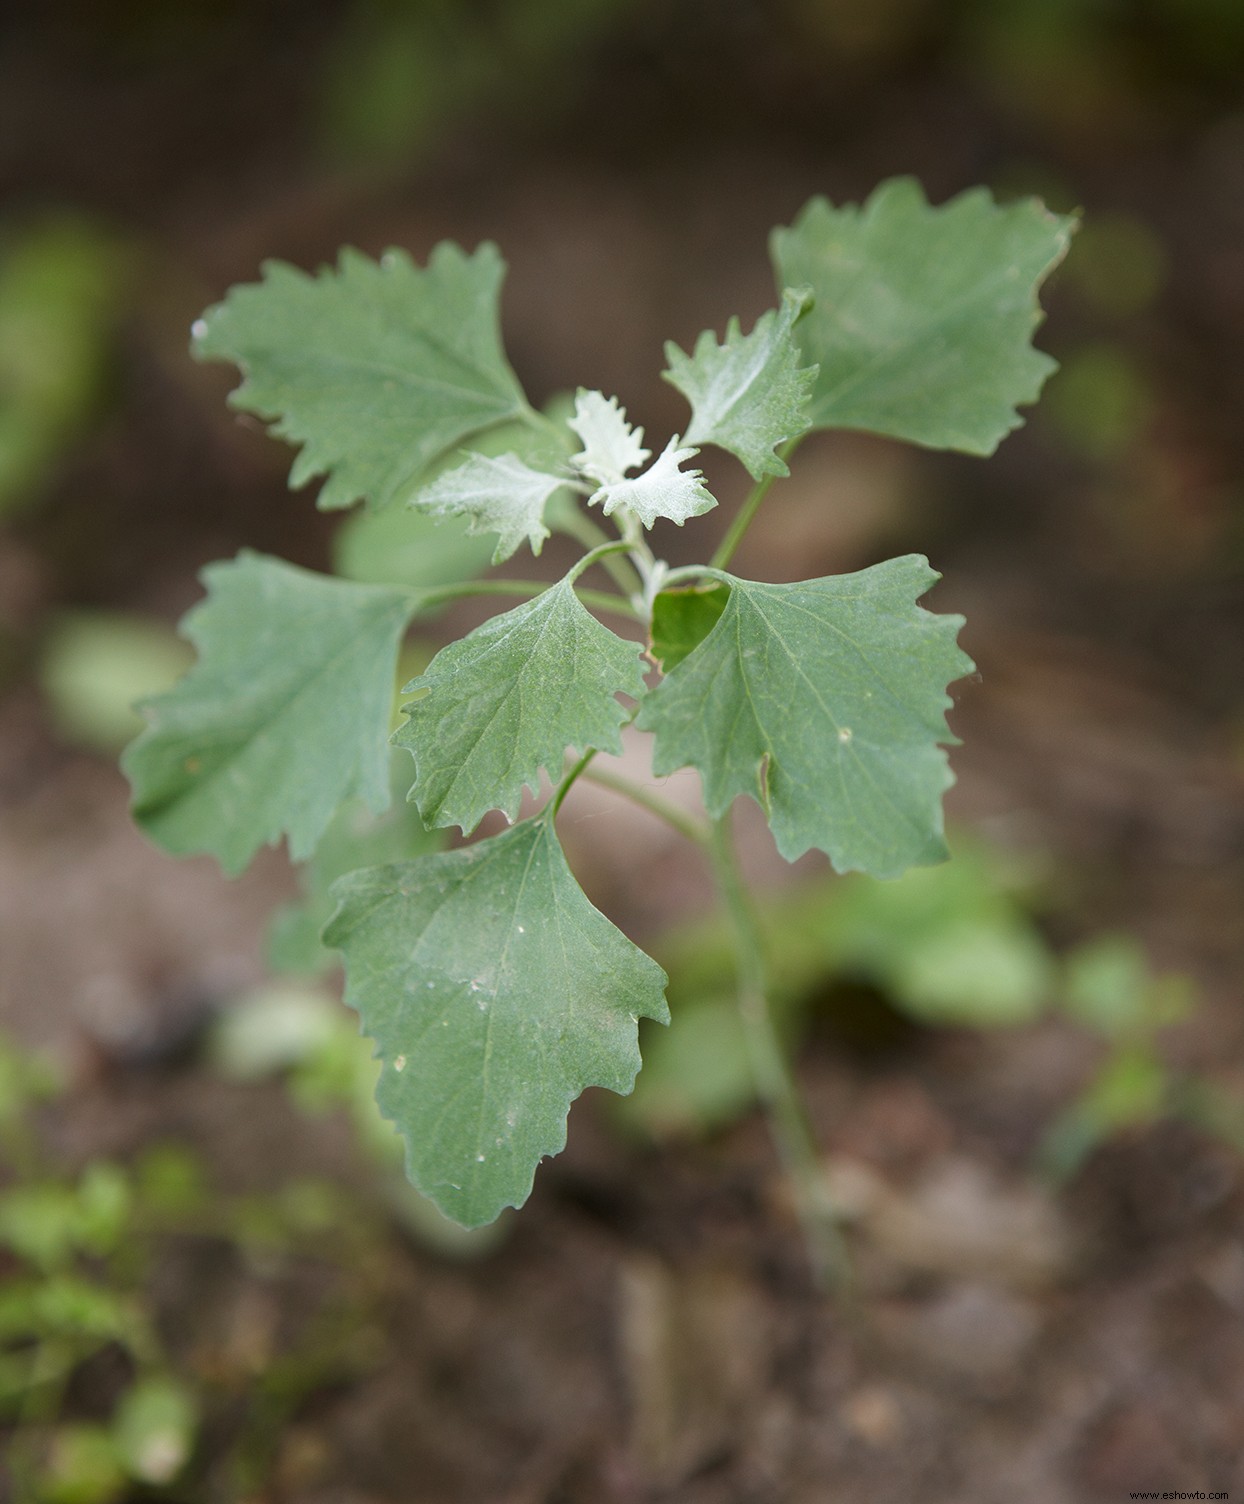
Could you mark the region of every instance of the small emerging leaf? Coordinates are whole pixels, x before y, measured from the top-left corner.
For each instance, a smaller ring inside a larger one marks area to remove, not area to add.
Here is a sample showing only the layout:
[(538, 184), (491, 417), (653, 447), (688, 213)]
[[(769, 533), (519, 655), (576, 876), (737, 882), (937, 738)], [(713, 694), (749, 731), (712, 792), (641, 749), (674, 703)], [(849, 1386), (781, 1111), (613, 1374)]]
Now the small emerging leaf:
[(702, 332), (690, 357), (671, 341), (664, 347), (669, 368), (664, 378), (685, 395), (692, 406), (692, 421), (685, 438), (692, 445), (711, 443), (735, 453), (756, 480), (765, 475), (784, 476), (790, 473), (787, 463), (774, 452), (776, 446), (807, 431), (811, 424), (806, 410), (817, 372), (815, 366), (801, 366), (802, 357), (791, 330), (812, 302), (807, 290), (785, 290), (781, 307), (761, 315), (750, 335), (742, 335), (737, 317), (728, 322), (725, 344), (718, 344), (712, 331)]
[(186, 616), (183, 630), (199, 650), (199, 661), (175, 688), (145, 705), (152, 723), (128, 748), (121, 762), (133, 786), (135, 819), (155, 842), (175, 854), (213, 852), (227, 873), (240, 873), (260, 846), (287, 834), (293, 860), (309, 857), (340, 803), (356, 795), (378, 814), (389, 802), (387, 739), (398, 648), (415, 602), (406, 591), (333, 580), (245, 550), (234, 561), (212, 565), (202, 573), (209, 597)]
[(347, 994), (383, 1062), (376, 1100), (406, 1141), (408, 1174), (416, 1186), (463, 1226), (480, 1226), (528, 1197), (539, 1161), (564, 1147), (569, 1103), (591, 1084), (629, 1093), (639, 1066), (637, 1018), (667, 1021), (664, 972), (588, 902), (567, 866), (551, 821), (538, 818), (456, 852), (350, 874), (334, 885), (339, 907), (324, 940), (345, 953)]
[(938, 578), (924, 559), (913, 554), (853, 574), (784, 585), (761, 584), (727, 577), (731, 593), (717, 624), (645, 699), (637, 724), (656, 733), (654, 771), (661, 776), (688, 764), (700, 769), (708, 812), (720, 817), (739, 794), (748, 794), (765, 808), (780, 853), (792, 861), (813, 846), (825, 851), (839, 872), (858, 868), (881, 878), (945, 859), (940, 798), (952, 780), (940, 743), (952, 740), (945, 724), (946, 684), (971, 670), (971, 661), (954, 645), (962, 617), (931, 615), (913, 604)]
[(491, 562), (497, 564), (509, 559), (525, 539), (537, 556), (550, 532), (543, 521), (545, 504), (550, 496), (565, 484), (564, 478), (533, 469), (511, 452), (495, 458), (477, 453), (468, 455), (463, 464), (445, 471), (409, 499), (408, 505), (417, 510), (433, 514), (466, 516), (471, 520), (471, 532), (494, 532), (499, 536)]
[(566, 420), (584, 447), (570, 462), (585, 476), (604, 486), (620, 482), (627, 472), (649, 460), (651, 451), (642, 446), (643, 428), (633, 429), (616, 398), (605, 399), (601, 392), (581, 389), (576, 393), (574, 414)]
[(468, 834), (488, 810), (497, 808), (514, 817), (525, 785), (536, 788), (541, 766), (556, 777), (568, 746), (621, 752), (620, 728), (628, 713), (614, 696), (620, 692), (637, 699), (645, 692), (638, 644), (621, 639), (601, 624), (580, 603), (568, 578), (533, 600), (493, 618), (437, 654), (426, 672), (406, 686), (408, 692), (424, 691), (422, 697), (402, 707), (409, 718), (393, 739), (416, 757), (416, 778), (411, 794), (426, 825), (459, 825)]
[(699, 452), (696, 448), (680, 448), (676, 435), (649, 468), (638, 476), (604, 486), (590, 498), (590, 504), (601, 504), (604, 515), (609, 516), (620, 506), (635, 514), (646, 528), (651, 528), (659, 517), (671, 520), (680, 526), (690, 518), (704, 513), (718, 504), (706, 489), (702, 472), (697, 469), (685, 471), (680, 467)]
[(1021, 421), (1015, 407), (1033, 402), (1056, 362), (1031, 347), (1030, 339), (1042, 316), (1035, 292), (1065, 253), (1076, 221), (1049, 213), (1034, 199), (1000, 208), (983, 188), (964, 193), (939, 208), (930, 207), (916, 181), (900, 177), (881, 185), (863, 206), (834, 207), (822, 197), (811, 200), (792, 227), (774, 230), (771, 245), (779, 286), (809, 285), (816, 303), (795, 331), (806, 361), (819, 364), (810, 411), (813, 427), (863, 429), (926, 445), (986, 455)]
[(719, 619), (729, 598), (729, 587), (719, 583), (713, 583), (707, 587), (672, 588), (658, 593), (653, 604), (650, 634), (650, 655), (666, 675), (681, 662), (703, 641)]
[(401, 251), (388, 251), (379, 263), (351, 250), (342, 251), (337, 269), (323, 268), (314, 278), (282, 262), (266, 263), (263, 282), (236, 287), (195, 326), (194, 353), (202, 358), (234, 361), (246, 378), (230, 399), (233, 405), (272, 421), (274, 434), (303, 448), (290, 473), (295, 488), (320, 475), (328, 476), (317, 503), (325, 509), (346, 507), (363, 498), (378, 508), (405, 496), (434, 461), (469, 436), (522, 413), (527, 404), (502, 350), (497, 302), (505, 268), (496, 247), (486, 242), (471, 257), (449, 241), (436, 246), (426, 269), (420, 269)]

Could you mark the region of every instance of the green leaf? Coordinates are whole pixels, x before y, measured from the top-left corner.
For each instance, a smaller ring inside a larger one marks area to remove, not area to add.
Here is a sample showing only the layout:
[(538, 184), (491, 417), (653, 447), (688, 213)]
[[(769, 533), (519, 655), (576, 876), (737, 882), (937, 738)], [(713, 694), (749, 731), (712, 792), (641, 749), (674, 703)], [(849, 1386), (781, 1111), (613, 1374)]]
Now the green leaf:
[(1029, 345), (1042, 316), (1035, 292), (1065, 253), (1076, 221), (1049, 213), (1034, 199), (999, 208), (984, 188), (962, 194), (940, 208), (930, 207), (916, 181), (903, 178), (883, 183), (862, 207), (835, 208), (823, 198), (812, 199), (791, 228), (775, 230), (771, 244), (779, 286), (810, 285), (816, 303), (795, 331), (806, 361), (820, 364), (809, 413), (814, 427), (865, 429), (926, 445), (986, 455), (1021, 421), (1015, 408), (1033, 402), (1056, 363)]
[(639, 1067), (637, 1018), (667, 1019), (664, 973), (587, 901), (567, 865), (551, 821), (540, 817), (455, 852), (350, 874), (335, 886), (341, 905), (324, 938), (345, 953), (348, 1002), (358, 1011), (383, 1063), (376, 1101), (406, 1139), (409, 1178), (450, 1216), (466, 1226), (482, 1225), (528, 1197), (538, 1161), (564, 1147), (569, 1104), (589, 1084), (627, 1094)]
[(719, 582), (688, 588), (674, 588), (659, 592), (654, 600), (650, 632), (650, 654), (666, 675), (687, 657), (700, 643), (720, 618), (729, 598), (729, 588)]
[(202, 358), (233, 360), (246, 378), (231, 397), (233, 405), (272, 421), (275, 435), (303, 447), (290, 474), (295, 488), (318, 476), (327, 476), (317, 504), (326, 509), (345, 507), (362, 498), (379, 508), (406, 496), (435, 459), (473, 434), (525, 412), (525, 396), (504, 356), (499, 329), (498, 296), (505, 269), (496, 247), (485, 242), (471, 257), (449, 241), (436, 246), (426, 269), (417, 268), (404, 252), (391, 250), (377, 263), (353, 250), (342, 251), (337, 269), (323, 268), (313, 277), (279, 261), (265, 264), (263, 282), (235, 288), (195, 325), (194, 353)]
[(952, 779), (939, 743), (952, 741), (944, 721), (947, 683), (971, 670), (971, 661), (954, 645), (962, 617), (931, 615), (913, 604), (939, 577), (921, 556), (909, 555), (853, 574), (784, 585), (759, 584), (720, 574), (731, 594), (716, 627), (645, 699), (637, 724), (656, 733), (654, 771), (661, 776), (689, 764), (701, 770), (706, 806), (714, 817), (724, 813), (738, 794), (749, 794), (765, 807), (780, 853), (791, 861), (813, 846), (826, 852), (839, 872), (857, 868), (885, 878), (945, 858), (940, 797)]
[(881, 883), (860, 877), (832, 883), (816, 916), (802, 918), (803, 927), (819, 934), (827, 964), (837, 973), (874, 982), (897, 1007), (922, 1023), (934, 1026), (1012, 1027), (1036, 1018), (1056, 988), (1056, 968), (1037, 927), (1007, 886), (997, 861), (981, 850), (957, 841), (952, 861), (941, 867), (910, 871), (897, 881)]
[(724, 344), (718, 344), (712, 331), (702, 332), (690, 357), (671, 341), (664, 347), (669, 368), (663, 376), (684, 395), (692, 406), (692, 423), (684, 438), (691, 445), (712, 443), (736, 455), (756, 480), (765, 475), (788, 476), (789, 465), (773, 451), (776, 446), (809, 430), (807, 407), (817, 371), (804, 364), (792, 330), (813, 301), (806, 289), (783, 292), (781, 308), (762, 314), (750, 335), (742, 335), (738, 318), (730, 319)]
[(390, 748), (391, 807), (376, 817), (360, 800), (348, 801), (338, 809), (310, 859), (299, 871), (302, 898), (275, 911), (269, 923), (266, 948), (267, 964), (276, 972), (298, 975), (318, 975), (335, 965), (335, 958), (321, 944), (320, 935), (335, 906), (329, 895), (331, 884), (345, 873), (367, 866), (409, 859), (444, 848), (449, 834), (442, 830), (426, 831), (413, 805), (404, 800), (409, 786), (409, 761), (403, 752)]
[(533, 600), (493, 618), (437, 654), (426, 672), (406, 686), (407, 691), (423, 691), (422, 697), (402, 707), (409, 718), (393, 738), (416, 757), (416, 779), (410, 794), (427, 826), (459, 825), (469, 834), (488, 810), (498, 808), (511, 818), (517, 813), (524, 785), (536, 789), (541, 766), (555, 777), (560, 771), (567, 747), (621, 752), (620, 727), (629, 714), (614, 696), (621, 692), (638, 699), (644, 694), (640, 647), (605, 629), (578, 601), (569, 576)]
[(469, 517), (472, 532), (494, 532), (498, 537), (491, 563), (498, 564), (511, 557), (525, 539), (537, 556), (550, 532), (544, 524), (544, 509), (549, 497), (565, 485), (565, 478), (533, 469), (511, 452), (494, 458), (477, 453), (468, 455), (462, 464), (445, 471), (409, 498), (407, 506), (433, 515)]
[(111, 1427), (117, 1451), (131, 1477), (156, 1487), (170, 1484), (187, 1462), (193, 1447), (198, 1416), (194, 1396), (186, 1386), (169, 1375), (146, 1376), (126, 1391), (118, 1405)]
[(389, 801), (387, 741), (398, 647), (415, 602), (406, 591), (333, 580), (245, 550), (234, 561), (212, 565), (203, 574), (209, 597), (186, 616), (183, 629), (199, 650), (199, 662), (173, 690), (147, 703), (151, 724), (126, 751), (122, 764), (133, 786), (135, 818), (153, 840), (173, 853), (212, 852), (230, 875), (243, 869), (260, 846), (288, 834), (291, 857), (300, 861), (311, 854), (340, 803), (356, 795), (378, 814)]
[(423, 590), (469, 580), (481, 574), (490, 564), (494, 546), (491, 539), (470, 533), (465, 520), (424, 517), (399, 506), (380, 512), (359, 510), (345, 518), (333, 541), (334, 573), (359, 583), (396, 584)]
[(684, 471), (681, 467), (699, 451), (695, 447), (682, 448), (676, 435), (652, 464), (639, 475), (602, 486), (589, 499), (590, 505), (601, 504), (603, 515), (608, 516), (621, 507), (633, 513), (646, 528), (651, 528), (660, 517), (681, 525), (690, 518), (704, 513), (717, 505), (716, 499), (705, 489), (703, 473), (697, 469)]

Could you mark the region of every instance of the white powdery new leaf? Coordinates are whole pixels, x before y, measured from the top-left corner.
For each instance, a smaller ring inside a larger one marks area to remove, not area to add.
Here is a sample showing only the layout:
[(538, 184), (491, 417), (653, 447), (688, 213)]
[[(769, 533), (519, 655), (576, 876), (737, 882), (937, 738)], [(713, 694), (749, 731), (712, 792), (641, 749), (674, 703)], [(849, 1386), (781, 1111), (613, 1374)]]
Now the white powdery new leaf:
[(590, 504), (600, 504), (606, 517), (619, 507), (624, 507), (639, 519), (646, 528), (651, 528), (659, 517), (668, 519), (680, 526), (689, 518), (703, 514), (718, 504), (705, 487), (703, 473), (697, 469), (683, 471), (681, 466), (700, 452), (694, 447), (680, 448), (677, 434), (652, 464), (641, 475), (604, 486), (590, 498)]
[(461, 466), (442, 472), (433, 482), (417, 491), (406, 504), (419, 511), (441, 515), (458, 515), (470, 518), (471, 532), (495, 532), (499, 536), (492, 563), (499, 564), (510, 557), (525, 539), (537, 556), (550, 533), (543, 520), (545, 506), (550, 496), (566, 483), (562, 477), (533, 469), (511, 452), (495, 457), (472, 453)]
[(574, 415), (566, 421), (582, 443), (583, 449), (571, 458), (571, 463), (584, 475), (604, 487), (622, 481), (628, 471), (641, 465), (650, 458), (651, 451), (642, 446), (643, 428), (632, 428), (616, 398), (606, 399), (600, 391), (580, 389), (576, 394)]

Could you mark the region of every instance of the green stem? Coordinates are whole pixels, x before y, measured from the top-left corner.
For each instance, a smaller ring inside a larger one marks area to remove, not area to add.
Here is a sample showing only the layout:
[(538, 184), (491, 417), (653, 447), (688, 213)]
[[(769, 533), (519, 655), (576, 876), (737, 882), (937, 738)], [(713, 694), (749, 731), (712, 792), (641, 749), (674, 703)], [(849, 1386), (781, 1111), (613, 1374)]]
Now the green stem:
[[(419, 608), (464, 597), (493, 595), (532, 598), (551, 588), (549, 581), (505, 580), (466, 582), (414, 591)], [(576, 586), (576, 593), (586, 605), (634, 620), (642, 619), (629, 600), (621, 596)]]
[(708, 824), (660, 795), (622, 775), (606, 768), (597, 767), (584, 770), (582, 775), (589, 781), (620, 794), (651, 813), (684, 836), (702, 846), (708, 846), (712, 839), (712, 831)]
[(570, 769), (556, 789), (541, 814), (541, 819), (554, 820), (570, 788), (584, 772), (597, 754), (597, 749), (589, 748)]
[(739, 870), (727, 814), (713, 823), (711, 853), (716, 882), (729, 919), (735, 951), (739, 1013), (756, 1090), (768, 1114), (772, 1134), (789, 1179), (817, 1282), (823, 1289), (846, 1290), (849, 1282), (849, 1263), (837, 1222), (828, 1203), (824, 1168), (768, 1004), (764, 947), (759, 924)]
[[(559, 530), (572, 537), (588, 550), (594, 551), (613, 541), (605, 531), (577, 508), (564, 512), (556, 524)], [(611, 553), (601, 559), (602, 565), (629, 600), (642, 594), (643, 585), (639, 575), (629, 561)]]
[[(777, 476), (769, 473), (757, 481), (730, 526), (710, 561), (712, 567), (723, 569), (733, 556), (767, 493)], [(802, 436), (788, 440), (777, 452), (783, 461), (787, 461), (798, 445)]]

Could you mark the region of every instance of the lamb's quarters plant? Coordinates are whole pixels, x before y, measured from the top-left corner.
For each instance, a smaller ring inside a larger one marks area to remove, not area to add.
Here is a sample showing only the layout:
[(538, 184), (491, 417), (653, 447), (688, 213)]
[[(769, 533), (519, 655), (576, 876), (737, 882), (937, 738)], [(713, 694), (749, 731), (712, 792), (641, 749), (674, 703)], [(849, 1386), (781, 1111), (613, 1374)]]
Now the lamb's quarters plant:
[[(393, 674), (404, 634), (414, 618), (461, 594), (524, 598), (443, 650), (409, 683), (395, 744), (413, 755), (412, 799), (425, 825), (471, 832), (490, 809), (512, 818), (546, 771), (554, 787), (541, 809), (499, 835), (341, 875), (324, 939), (344, 954), (348, 996), (382, 1059), (378, 1100), (404, 1137), (412, 1181), (464, 1224), (482, 1223), (527, 1197), (538, 1160), (562, 1147), (569, 1102), (591, 1083), (627, 1093), (638, 1069), (637, 1020), (665, 1018), (664, 974), (586, 900), (569, 868), (555, 832), (555, 816), (577, 778), (597, 776), (595, 754), (617, 750), (627, 722), (652, 733), (657, 776), (690, 764), (701, 773), (707, 819), (671, 807), (650, 784), (623, 790), (704, 846), (736, 933), (740, 1000), (755, 1078), (796, 1176), (809, 1181), (816, 1163), (766, 1005), (761, 942), (733, 859), (728, 820), (740, 793), (762, 806), (785, 858), (819, 848), (837, 868), (888, 877), (944, 858), (948, 685), (973, 667), (955, 643), (961, 617), (931, 615), (917, 603), (939, 576), (914, 554), (847, 575), (777, 584), (748, 581), (725, 570), (745, 530), (807, 432), (857, 427), (943, 449), (990, 454), (1054, 365), (1031, 347), (1039, 284), (1065, 253), (1074, 224), (1029, 201), (1000, 207), (981, 189), (932, 208), (912, 180), (884, 183), (861, 208), (814, 200), (772, 243), (778, 303), (745, 334), (736, 318), (686, 352), (668, 344), (666, 377), (691, 404), (686, 433), (648, 442), (615, 397), (582, 389), (557, 412), (534, 409), (504, 355), (498, 324), (503, 264), (495, 247), (437, 246), (424, 270), (398, 250), (373, 261), (352, 250), (313, 276), (277, 262), (205, 314), (192, 331), (196, 356), (236, 362), (245, 377), (231, 401), (300, 447), (290, 484), (323, 477), (319, 506), (388, 509), (383, 548), (402, 558), (399, 515), (416, 531), (438, 522), (493, 538), (493, 564), (563, 531), (585, 552), (559, 582), (464, 578), (437, 584), (405, 563), (387, 580), (372, 556), (363, 581), (330, 579), (249, 552), (205, 572), (208, 595), (186, 623), (201, 660), (178, 687), (146, 705), (150, 724), (125, 755), (139, 824), (172, 852), (212, 852), (230, 873), (284, 834), (295, 859), (310, 858), (343, 802), (385, 808)], [(708, 563), (669, 569), (645, 535), (662, 518), (681, 526), (718, 505), (694, 459), (710, 444), (734, 454), (756, 483)], [(599, 566), (613, 588), (583, 586)], [(624, 637), (598, 617), (633, 624)]]

